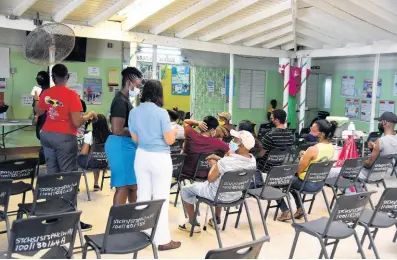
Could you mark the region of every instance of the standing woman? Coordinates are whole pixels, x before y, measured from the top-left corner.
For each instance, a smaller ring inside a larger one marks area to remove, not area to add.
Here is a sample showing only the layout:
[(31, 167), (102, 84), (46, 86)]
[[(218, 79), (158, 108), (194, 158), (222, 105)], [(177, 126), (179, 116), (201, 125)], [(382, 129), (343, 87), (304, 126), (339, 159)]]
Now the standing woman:
[(170, 235), (168, 218), (169, 198), (170, 188), (173, 168), (170, 153), (170, 146), (175, 142), (177, 130), (172, 130), (169, 116), (167, 111), (162, 108), (163, 104), (163, 88), (160, 81), (154, 80), (149, 80), (144, 86), (140, 105), (130, 113), (129, 120), (129, 128), (132, 138), (138, 145), (135, 163), (135, 169), (138, 186), (138, 201), (147, 201), (151, 200), (166, 199), (162, 207), (154, 240), (158, 247), (159, 251), (172, 250), (180, 247), (181, 243), (172, 241)]
[(139, 87), (141, 84), (142, 73), (134, 67), (128, 67), (122, 71), (122, 88), (113, 99), (110, 110), (111, 130), (113, 134), (108, 137), (105, 146), (105, 150), (111, 171), (111, 187), (115, 187), (116, 190), (113, 201), (113, 205), (125, 204), (128, 198), (129, 203), (136, 202), (137, 192), (136, 178), (134, 168), (135, 155), (137, 146), (131, 138), (128, 128), (128, 122), (129, 114), (133, 107), (128, 97), (133, 97), (139, 94)]

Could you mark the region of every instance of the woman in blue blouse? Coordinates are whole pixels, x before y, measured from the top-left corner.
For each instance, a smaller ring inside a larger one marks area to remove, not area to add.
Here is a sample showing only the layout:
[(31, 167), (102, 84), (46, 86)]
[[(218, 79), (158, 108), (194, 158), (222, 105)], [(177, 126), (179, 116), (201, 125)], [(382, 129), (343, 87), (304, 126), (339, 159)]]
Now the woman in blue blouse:
[(140, 105), (129, 113), (129, 130), (133, 139), (138, 145), (135, 161), (135, 170), (138, 186), (137, 201), (145, 201), (161, 199), (165, 199), (160, 215), (158, 224), (154, 240), (158, 247), (159, 251), (169, 250), (179, 248), (182, 243), (173, 241), (171, 239), (168, 220), (169, 198), (173, 167), (170, 152), (170, 146), (175, 142), (177, 131), (171, 129), (171, 122), (167, 111), (162, 108), (163, 104), (163, 88), (160, 81), (154, 80), (149, 80), (144, 86)]

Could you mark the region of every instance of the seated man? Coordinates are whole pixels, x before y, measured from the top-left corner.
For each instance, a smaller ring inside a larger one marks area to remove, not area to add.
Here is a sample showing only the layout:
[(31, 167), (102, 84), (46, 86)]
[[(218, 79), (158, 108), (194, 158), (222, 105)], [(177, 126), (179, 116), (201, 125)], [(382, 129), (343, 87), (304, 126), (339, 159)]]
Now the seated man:
[[(235, 152), (226, 157), (221, 158), (216, 155), (212, 155), (207, 158), (211, 168), (207, 181), (193, 183), (192, 185), (183, 187), (181, 191), (181, 195), (189, 220), (184, 224), (179, 226), (179, 229), (190, 232), (194, 220), (194, 207), (196, 196), (199, 196), (210, 200), (214, 200), (217, 192), (222, 175), (228, 172), (239, 171), (243, 171), (256, 169), (256, 162), (255, 157), (248, 152), (255, 146), (255, 140), (251, 133), (244, 131), (239, 132), (232, 130), (231, 134), (234, 138), (231, 144), (232, 151)], [(241, 192), (227, 192), (219, 195), (219, 200), (226, 203), (235, 201), (241, 198), (242, 194)], [(217, 223), (220, 224), (221, 208), (216, 208), (215, 214)], [(201, 232), (199, 225), (196, 221), (194, 231), (196, 233)], [(212, 218), (209, 222), (210, 226), (214, 226)]]
[(258, 169), (264, 172), (269, 172), (271, 168), (275, 166), (279, 166), (280, 165), (266, 164), (269, 154), (272, 149), (279, 148), (285, 148), (293, 146), (293, 136), (290, 130), (285, 128), (285, 124), (287, 115), (285, 111), (281, 109), (275, 109), (270, 116), (271, 120), (275, 127), (262, 136), (260, 141), (262, 142), (263, 147), (265, 151), (265, 155), (258, 161)]
[[(184, 179), (192, 179), (195, 173), (200, 154), (205, 153), (212, 153), (219, 152), (222, 154), (228, 153), (230, 150), (229, 145), (214, 137), (216, 133), (216, 128), (218, 127), (218, 123), (217, 119), (211, 116), (206, 116), (202, 122), (197, 121), (189, 119), (184, 121), (186, 125), (185, 128), (185, 140), (183, 153), (186, 154), (186, 157), (181, 177)], [(198, 172), (196, 177), (200, 178), (207, 179), (208, 172)], [(206, 131), (202, 130), (200, 134), (194, 130), (191, 126), (197, 126), (201, 129), (205, 126)]]
[(175, 122), (178, 120), (178, 113), (172, 110), (167, 110), (170, 118), (171, 124), (171, 128), (173, 129), (177, 129), (177, 132), (176, 139), (184, 139), (185, 135), (184, 134), (184, 130), (183, 126), (182, 126)]
[[(375, 162), (380, 156), (385, 156), (395, 154), (397, 153), (397, 137), (394, 130), (395, 126), (397, 122), (397, 117), (394, 113), (390, 112), (384, 112), (377, 120), (379, 121), (378, 126), (379, 131), (384, 134), (383, 136), (378, 139), (374, 142), (369, 142), (368, 147), (372, 150), (371, 154), (368, 159), (364, 163), (364, 167), (361, 171), (359, 177), (360, 180), (365, 180), (369, 173), (372, 166)], [(379, 180), (385, 177), (386, 172), (375, 175), (373, 173), (370, 177), (370, 180)], [(358, 188), (359, 192), (361, 189), (359, 186)]]

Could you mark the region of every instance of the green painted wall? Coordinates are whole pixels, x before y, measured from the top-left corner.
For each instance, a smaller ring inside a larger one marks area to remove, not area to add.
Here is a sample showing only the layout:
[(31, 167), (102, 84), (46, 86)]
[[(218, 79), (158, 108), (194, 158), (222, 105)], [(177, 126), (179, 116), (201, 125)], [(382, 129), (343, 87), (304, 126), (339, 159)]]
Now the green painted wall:
[[(340, 96), (340, 93), (342, 77), (346, 75), (349, 76), (354, 76), (356, 79), (356, 89), (362, 90), (364, 81), (366, 79), (373, 79), (373, 70), (363, 70), (361, 71), (337, 71), (333, 73), (332, 82), (331, 114), (335, 116), (344, 116), (345, 102), (346, 98)], [(377, 99), (376, 108), (376, 114), (371, 116), (377, 117), (378, 115), (379, 100), (393, 100), (397, 102), (397, 97), (393, 96), (394, 75), (396, 71), (394, 70), (379, 70), (379, 78), (383, 81), (380, 99)], [(358, 120), (357, 121), (353, 121), (357, 129), (367, 132), (369, 131), (369, 122), (362, 122)], [(355, 99), (366, 100), (370, 100), (360, 97), (356, 97)], [(360, 103), (361, 106), (361, 100)]]

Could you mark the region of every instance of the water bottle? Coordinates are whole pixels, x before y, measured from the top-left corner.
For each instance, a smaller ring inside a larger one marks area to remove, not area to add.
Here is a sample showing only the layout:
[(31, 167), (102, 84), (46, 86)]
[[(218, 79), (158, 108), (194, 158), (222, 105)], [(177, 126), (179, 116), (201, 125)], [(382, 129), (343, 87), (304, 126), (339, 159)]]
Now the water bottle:
[(352, 122), (351, 121), (348, 127), (348, 130), (351, 131), (355, 131), (356, 130), (355, 127), (354, 123)]

